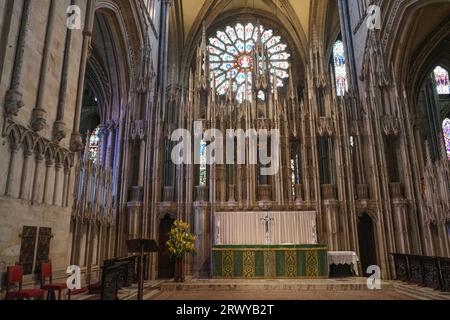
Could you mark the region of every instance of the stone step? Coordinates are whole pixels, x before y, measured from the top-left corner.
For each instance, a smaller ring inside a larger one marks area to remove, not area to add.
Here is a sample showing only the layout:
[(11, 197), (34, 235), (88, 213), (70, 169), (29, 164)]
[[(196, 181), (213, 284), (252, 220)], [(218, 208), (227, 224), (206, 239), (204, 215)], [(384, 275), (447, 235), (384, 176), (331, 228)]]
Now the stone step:
[[(299, 280), (297, 279), (289, 280), (218, 280), (214, 279), (210, 280), (194, 280), (183, 283), (165, 282), (161, 284), (161, 291), (250, 291), (268, 290), (277, 291), (329, 291), (364, 291), (369, 290), (366, 282), (366, 278), (348, 278), (344, 279), (328, 279), (306, 280)], [(382, 282), (382, 290), (387, 291), (394, 291), (394, 287), (390, 281)]]
[(450, 300), (450, 294), (434, 290), (430, 288), (421, 287), (416, 285), (409, 284), (403, 283), (395, 283), (394, 287), (396, 291), (409, 296), (416, 299), (423, 300)]

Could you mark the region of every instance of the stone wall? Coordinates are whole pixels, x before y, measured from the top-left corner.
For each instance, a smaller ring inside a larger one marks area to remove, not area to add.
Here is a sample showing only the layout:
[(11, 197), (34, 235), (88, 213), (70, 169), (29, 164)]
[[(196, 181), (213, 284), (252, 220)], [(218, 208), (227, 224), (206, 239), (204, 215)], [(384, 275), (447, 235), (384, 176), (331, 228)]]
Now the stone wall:
[[(26, 226), (47, 227), (52, 229), (53, 238), (50, 243), (50, 258), (55, 265), (54, 269), (64, 269), (68, 263), (70, 240), (70, 219), (73, 195), (74, 171), (73, 166), (77, 156), (70, 151), (69, 143), (75, 111), (82, 38), (82, 30), (72, 30), (69, 54), (65, 54), (67, 37), (70, 30), (66, 26), (66, 11), (71, 1), (27, 0), (12, 1), (6, 0), (0, 2), (0, 67), (1, 71), (0, 92), (2, 115), (0, 119), (2, 134), (0, 138), (0, 260), (9, 265), (19, 261), (22, 227)], [(8, 103), (7, 92), (12, 88), (20, 92), (22, 104), (17, 113), (8, 113), (4, 106)], [(64, 138), (59, 141), (54, 139), (53, 132), (57, 115), (58, 106), (63, 107)], [(33, 128), (33, 110), (39, 105), (44, 111), (40, 129)], [(76, 1), (84, 13), (86, 1)], [(29, 5), (28, 19), (24, 13), (25, 5)], [(47, 28), (51, 20), (53, 27)]]

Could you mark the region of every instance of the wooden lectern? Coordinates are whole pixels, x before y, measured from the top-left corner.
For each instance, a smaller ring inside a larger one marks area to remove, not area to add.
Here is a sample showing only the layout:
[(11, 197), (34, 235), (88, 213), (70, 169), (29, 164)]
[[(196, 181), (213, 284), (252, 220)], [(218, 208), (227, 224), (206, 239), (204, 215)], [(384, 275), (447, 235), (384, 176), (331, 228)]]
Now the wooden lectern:
[(129, 253), (139, 254), (140, 258), (139, 266), (138, 299), (139, 300), (143, 300), (144, 272), (144, 267), (143, 262), (144, 258), (144, 254), (147, 253), (159, 252), (159, 248), (155, 240), (143, 239), (135, 239), (131, 240), (127, 240), (127, 247)]

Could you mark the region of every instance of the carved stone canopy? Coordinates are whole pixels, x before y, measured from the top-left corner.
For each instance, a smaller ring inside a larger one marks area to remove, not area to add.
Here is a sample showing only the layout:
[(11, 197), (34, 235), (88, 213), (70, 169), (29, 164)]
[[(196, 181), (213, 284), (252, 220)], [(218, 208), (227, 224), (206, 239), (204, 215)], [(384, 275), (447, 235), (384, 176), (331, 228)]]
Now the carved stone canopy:
[(321, 137), (330, 137), (334, 136), (335, 132), (335, 128), (333, 118), (329, 117), (320, 117), (318, 120), (318, 132)]
[(400, 132), (400, 124), (398, 118), (395, 116), (390, 115), (386, 115), (381, 118), (381, 123), (383, 130), (384, 134), (387, 136), (397, 136)]

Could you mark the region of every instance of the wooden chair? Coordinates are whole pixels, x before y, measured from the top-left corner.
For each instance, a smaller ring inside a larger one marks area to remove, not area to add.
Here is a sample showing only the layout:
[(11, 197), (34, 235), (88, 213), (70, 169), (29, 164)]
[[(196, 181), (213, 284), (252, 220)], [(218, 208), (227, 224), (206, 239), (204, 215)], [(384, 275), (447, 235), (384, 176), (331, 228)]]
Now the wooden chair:
[[(25, 300), (23, 299), (29, 300), (39, 298), (43, 298), (45, 294), (45, 291), (41, 289), (22, 289), (23, 274), (23, 270), (22, 266), (18, 265), (16, 266), (12, 266), (7, 268), (6, 298), (6, 300)], [(10, 286), (15, 284), (19, 285), (18, 286), (18, 290), (11, 290)]]
[[(47, 292), (47, 300), (55, 300), (55, 291), (59, 292), (58, 293), (58, 300), (62, 300), (62, 291), (67, 289), (67, 284), (65, 283), (53, 283), (52, 278), (52, 263), (50, 262), (46, 262), (41, 264), (41, 289), (46, 290)], [(47, 278), (49, 282), (47, 284)]]

